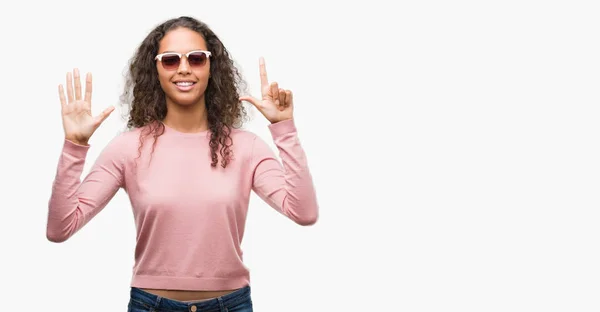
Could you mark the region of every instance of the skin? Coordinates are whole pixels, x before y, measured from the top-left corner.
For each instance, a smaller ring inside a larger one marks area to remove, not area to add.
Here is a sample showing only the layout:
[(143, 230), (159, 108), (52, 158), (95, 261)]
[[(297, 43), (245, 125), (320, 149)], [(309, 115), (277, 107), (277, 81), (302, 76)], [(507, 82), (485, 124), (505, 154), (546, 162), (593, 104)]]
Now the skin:
[[(157, 61), (156, 65), (158, 73), (158, 78), (161, 86), (166, 95), (166, 101), (168, 113), (163, 121), (166, 125), (183, 132), (190, 132), (203, 131), (208, 129), (208, 125), (205, 100), (205, 91), (208, 83), (210, 72), (210, 57), (204, 66), (200, 67), (191, 67), (184, 55), (178, 70), (168, 70), (164, 69), (161, 63)], [(197, 32), (184, 28), (178, 28), (167, 33), (161, 41), (159, 47), (158, 53), (172, 52), (185, 53), (195, 50), (208, 50), (205, 42), (202, 36)], [(195, 83), (190, 91), (180, 91), (175, 84), (176, 81), (183, 81), (194, 81)]]
[[(205, 91), (209, 79), (210, 59), (203, 67), (197, 68), (190, 67), (184, 55), (178, 69), (169, 71), (165, 70), (160, 62), (156, 62), (159, 82), (166, 95), (168, 112), (163, 122), (168, 126), (183, 132), (193, 132), (204, 131), (208, 129), (208, 124), (206, 112)], [(59, 96), (61, 104), (61, 111), (65, 138), (76, 144), (87, 145), (91, 136), (102, 123), (114, 110), (114, 106), (109, 106), (96, 116), (91, 114), (92, 86), (92, 77), (91, 73), (86, 74), (85, 94), (82, 94), (81, 77), (77, 68), (67, 74), (66, 83), (66, 94), (63, 86), (59, 85)], [(250, 96), (242, 96), (239, 100), (251, 102), (269, 122), (276, 123), (293, 118), (293, 96), (291, 91), (280, 88), (276, 82), (269, 83), (264, 59), (260, 57), (259, 62), (259, 69), (261, 84), (261, 99)], [(184, 53), (194, 50), (207, 50), (206, 43), (201, 35), (186, 28), (178, 28), (167, 33), (161, 41), (158, 54), (168, 51)], [(200, 300), (218, 297), (232, 292), (237, 289), (229, 289), (217, 291), (191, 291), (152, 289), (143, 290), (163, 297), (181, 301)], [(179, 91), (174, 83), (178, 80), (190, 80), (196, 82), (190, 91)]]

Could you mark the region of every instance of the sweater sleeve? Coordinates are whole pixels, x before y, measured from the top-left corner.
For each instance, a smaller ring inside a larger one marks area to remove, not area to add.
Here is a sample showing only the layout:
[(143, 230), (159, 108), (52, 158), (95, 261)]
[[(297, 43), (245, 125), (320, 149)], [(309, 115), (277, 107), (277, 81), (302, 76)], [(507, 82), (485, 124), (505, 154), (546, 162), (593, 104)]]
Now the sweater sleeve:
[(111, 141), (100, 154), (90, 171), (82, 182), (80, 180), (89, 147), (76, 144), (65, 139), (59, 159), (55, 178), (52, 185), (52, 190), (48, 205), (47, 232), (47, 240), (54, 242), (64, 242), (77, 232), (105, 207), (123, 185), (124, 178), (123, 161), (117, 138)]
[(279, 212), (300, 225), (313, 225), (317, 220), (319, 211), (315, 190), (304, 151), (299, 141), (296, 128), (293, 120), (285, 120), (268, 126), (283, 163), (279, 162), (271, 148), (260, 137), (255, 137), (253, 146), (252, 159), (252, 166), (254, 170), (253, 181), (253, 191), (268, 204)]

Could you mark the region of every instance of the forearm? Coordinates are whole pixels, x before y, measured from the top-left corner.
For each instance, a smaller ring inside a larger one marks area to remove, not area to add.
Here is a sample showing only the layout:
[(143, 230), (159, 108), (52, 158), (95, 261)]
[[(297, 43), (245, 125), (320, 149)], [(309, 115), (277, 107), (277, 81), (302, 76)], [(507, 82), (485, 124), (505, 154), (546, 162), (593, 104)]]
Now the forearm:
[(60, 157), (55, 179), (52, 188), (52, 192), (48, 205), (47, 237), (50, 241), (61, 242), (66, 240), (73, 235), (86, 224), (105, 207), (123, 184), (124, 176), (123, 161), (120, 152), (122, 146), (113, 143), (102, 152), (86, 177), (81, 182), (81, 175), (84, 167), (86, 156), (89, 146), (84, 146), (65, 140), (62, 153)]
[(62, 152), (60, 156), (54, 181), (53, 180), (52, 190), (48, 205), (47, 237), (50, 241), (59, 242), (67, 239), (80, 227), (80, 223), (83, 216), (79, 207), (79, 200), (77, 194), (81, 183), (80, 179), (83, 170), (88, 149), (89, 146), (79, 145), (65, 139)]
[(269, 127), (281, 159), (281, 164), (273, 157), (265, 157), (258, 167), (255, 182), (255, 186), (262, 198), (275, 208), (298, 224), (305, 225), (314, 224), (318, 218), (318, 206), (314, 184), (309, 168), (307, 158), (298, 138), (294, 122), (290, 120)]

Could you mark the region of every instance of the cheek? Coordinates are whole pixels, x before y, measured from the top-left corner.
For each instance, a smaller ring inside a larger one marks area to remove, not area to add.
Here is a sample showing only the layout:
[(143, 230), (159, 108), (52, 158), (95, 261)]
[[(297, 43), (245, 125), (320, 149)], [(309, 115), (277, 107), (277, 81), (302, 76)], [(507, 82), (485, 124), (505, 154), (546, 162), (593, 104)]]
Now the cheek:
[(198, 69), (193, 71), (193, 75), (197, 78), (198, 82), (198, 86), (197, 90), (200, 92), (204, 92), (205, 91), (208, 84), (209, 78), (209, 70), (202, 69)]
[(172, 75), (169, 73), (162, 71), (159, 68), (158, 73), (158, 78), (161, 85), (164, 88), (170, 84), (170, 80)]
[(210, 61), (199, 68), (192, 68), (192, 71), (194, 75), (198, 78), (202, 80), (208, 80), (208, 78), (210, 75), (210, 68), (211, 66)]
[(208, 80), (208, 79), (210, 72), (209, 68), (208, 67), (204, 67), (202, 68), (193, 70), (193, 73), (198, 79), (203, 80)]

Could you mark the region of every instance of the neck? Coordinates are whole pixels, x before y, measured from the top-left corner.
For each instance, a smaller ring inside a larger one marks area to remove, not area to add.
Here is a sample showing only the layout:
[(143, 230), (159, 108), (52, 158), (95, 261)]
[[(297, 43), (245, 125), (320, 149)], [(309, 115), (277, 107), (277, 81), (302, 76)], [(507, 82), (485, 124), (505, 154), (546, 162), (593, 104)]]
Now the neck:
[(164, 124), (178, 131), (187, 133), (200, 132), (208, 129), (208, 124), (206, 108), (204, 97), (197, 104), (189, 105), (182, 105), (176, 104), (169, 100), (167, 100), (167, 114), (163, 121)]

